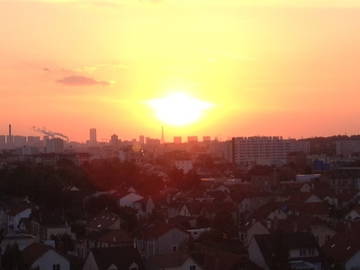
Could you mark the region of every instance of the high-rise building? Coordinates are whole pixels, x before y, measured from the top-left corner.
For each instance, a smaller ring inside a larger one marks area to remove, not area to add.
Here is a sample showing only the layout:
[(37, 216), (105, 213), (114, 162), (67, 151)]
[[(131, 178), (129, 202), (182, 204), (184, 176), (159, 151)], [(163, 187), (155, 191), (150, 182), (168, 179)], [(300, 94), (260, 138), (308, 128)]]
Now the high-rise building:
[(119, 142), (118, 136), (115, 134), (114, 133), (111, 137), (110, 142), (110, 144), (115, 145), (117, 145)]
[(91, 128), (89, 132), (89, 143), (93, 145), (96, 144), (97, 144), (97, 133), (96, 128)]
[(198, 137), (196, 136), (188, 136), (188, 143), (197, 143), (198, 141)]
[(180, 136), (175, 136), (173, 141), (175, 145), (176, 144), (181, 144), (182, 142), (182, 137)]
[(293, 139), (284, 140), (282, 137), (276, 137), (256, 136), (254, 137), (237, 137), (232, 139), (232, 148), (233, 162), (236, 164), (243, 164), (252, 163), (266, 165), (273, 165), (282, 164), (286, 163), (288, 154), (295, 151), (301, 151), (305, 153), (307, 152), (307, 146), (304, 142)]

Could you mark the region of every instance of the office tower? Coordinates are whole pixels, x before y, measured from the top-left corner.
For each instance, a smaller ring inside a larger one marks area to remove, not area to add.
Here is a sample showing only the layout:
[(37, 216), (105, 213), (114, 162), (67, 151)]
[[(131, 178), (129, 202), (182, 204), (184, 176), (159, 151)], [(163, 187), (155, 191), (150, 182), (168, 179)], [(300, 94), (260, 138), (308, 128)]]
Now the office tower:
[(110, 144), (115, 145), (117, 145), (119, 142), (118, 136), (115, 134), (114, 133), (111, 137), (110, 142)]
[(198, 137), (196, 136), (188, 136), (188, 143), (197, 143), (198, 141)]
[(97, 142), (97, 135), (96, 128), (91, 128), (89, 134), (90, 132), (89, 137), (89, 143), (93, 145), (95, 145)]
[(174, 144), (181, 144), (182, 142), (182, 137), (180, 136), (174, 136), (173, 140)]

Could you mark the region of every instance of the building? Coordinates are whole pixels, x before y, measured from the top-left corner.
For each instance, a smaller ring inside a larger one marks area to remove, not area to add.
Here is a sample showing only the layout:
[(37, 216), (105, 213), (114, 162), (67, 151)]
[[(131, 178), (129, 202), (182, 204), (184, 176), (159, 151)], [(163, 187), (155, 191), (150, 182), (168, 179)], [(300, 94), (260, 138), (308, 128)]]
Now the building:
[(198, 137), (196, 136), (188, 136), (188, 143), (197, 143), (198, 141)]
[(59, 253), (49, 246), (42, 244), (38, 243), (34, 243), (24, 249), (22, 253), (27, 270), (28, 269), (49, 270), (47, 269), (60, 270), (70, 270), (70, 263), (68, 259)]
[(82, 270), (143, 270), (144, 266), (141, 257), (139, 253), (135, 248), (131, 247), (111, 247), (107, 248), (102, 248), (92, 249), (88, 255), (83, 266)]
[(286, 269), (301, 270), (305, 269), (322, 270), (325, 266), (324, 259), (321, 254), (315, 238), (310, 232), (297, 232), (295, 233), (279, 233), (256, 235), (251, 240), (248, 250), (250, 260), (263, 269), (269, 270), (272, 269)]
[(53, 138), (49, 140), (46, 146), (46, 152), (49, 153), (60, 153), (64, 152), (64, 140), (63, 140), (59, 138)]
[(291, 139), (285, 140), (281, 137), (253, 136), (255, 137), (236, 137), (232, 139), (232, 155), (233, 163), (240, 165), (245, 164), (278, 165), (285, 164), (287, 161), (287, 157), (289, 153), (296, 152), (303, 152), (308, 153), (310, 149), (308, 142)]
[(115, 134), (113, 135), (112, 135), (110, 140), (110, 144), (115, 145), (117, 145), (119, 142), (118, 136)]
[(180, 251), (183, 246), (188, 242), (190, 238), (190, 234), (182, 229), (170, 224), (162, 223), (151, 225), (145, 228), (141, 236), (136, 240), (136, 244), (140, 254), (148, 258), (155, 255), (159, 255), (171, 253)]
[(201, 270), (202, 268), (191, 256), (185, 253), (177, 252), (176, 253), (172, 253), (161, 255), (154, 256), (149, 259), (146, 263), (146, 268), (150, 270)]
[(340, 141), (336, 141), (336, 154), (340, 156), (350, 156), (354, 154), (360, 154), (360, 140), (344, 140)]
[(89, 132), (89, 143), (93, 145), (97, 144), (97, 133), (96, 128), (91, 128)]
[(6, 136), (4, 135), (0, 135), (0, 148), (4, 147), (6, 143)]
[(211, 142), (211, 136), (203, 136), (203, 142)]
[(15, 135), (17, 136), (13, 136), (13, 145), (17, 147), (21, 147), (26, 145), (27, 144), (27, 140), (26, 136), (21, 136)]
[(41, 144), (41, 140), (39, 136), (28, 136), (27, 139), (27, 144), (33, 146), (39, 146)]
[(175, 136), (173, 139), (173, 143), (176, 144), (181, 144), (182, 142), (182, 137), (180, 136)]

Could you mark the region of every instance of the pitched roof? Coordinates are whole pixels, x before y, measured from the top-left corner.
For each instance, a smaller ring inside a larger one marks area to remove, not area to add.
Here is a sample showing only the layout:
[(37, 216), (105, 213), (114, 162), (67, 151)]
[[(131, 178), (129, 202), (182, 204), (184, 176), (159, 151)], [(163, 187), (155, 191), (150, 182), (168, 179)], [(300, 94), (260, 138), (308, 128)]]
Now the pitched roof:
[(108, 269), (111, 265), (115, 265), (119, 269), (128, 269), (132, 263), (136, 263), (139, 267), (140, 270), (144, 268), (139, 252), (135, 248), (131, 247), (112, 247), (108, 248), (102, 248), (92, 249), (91, 251), (93, 255), (99, 270), (104, 270)]
[(146, 227), (144, 231), (143, 235), (145, 239), (155, 239), (163, 235), (171, 230), (176, 229), (188, 234), (187, 232), (175, 225), (166, 223), (159, 223), (155, 224), (152, 224)]

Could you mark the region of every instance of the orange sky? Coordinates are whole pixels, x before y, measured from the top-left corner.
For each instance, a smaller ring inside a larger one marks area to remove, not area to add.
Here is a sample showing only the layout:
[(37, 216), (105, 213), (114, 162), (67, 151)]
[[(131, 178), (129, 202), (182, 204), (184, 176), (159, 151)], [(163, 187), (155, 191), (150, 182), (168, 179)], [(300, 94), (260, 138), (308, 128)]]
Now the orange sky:
[(16, 134), (30, 135), (32, 126), (44, 127), (67, 134), (71, 139), (85, 141), (90, 127), (97, 127), (99, 139), (108, 139), (113, 132), (124, 138), (134, 138), (141, 134), (159, 137), (161, 124), (147, 104), (148, 100), (160, 97), (179, 89), (201, 100), (215, 104), (197, 123), (184, 127), (165, 126), (167, 138), (176, 135), (210, 135), (225, 138), (235, 135), (279, 135), (297, 137), (346, 133), (351, 134), (360, 132), (360, 77), (358, 73), (360, 69), (360, 3), (356, 0), (341, 0), (337, 1), (319, 0), (288, 1), (283, 0), (111, 0), (0, 0), (0, 134), (6, 133), (8, 122), (12, 123)]

